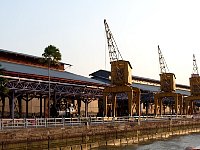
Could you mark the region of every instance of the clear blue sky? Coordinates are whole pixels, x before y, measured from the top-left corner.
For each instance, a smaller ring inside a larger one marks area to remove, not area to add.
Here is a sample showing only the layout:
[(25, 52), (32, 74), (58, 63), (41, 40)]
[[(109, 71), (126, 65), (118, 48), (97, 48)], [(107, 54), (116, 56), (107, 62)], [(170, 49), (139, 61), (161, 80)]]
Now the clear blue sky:
[(143, 77), (158, 79), (160, 72), (157, 49), (157, 45), (159, 44), (168, 66), (169, 70), (176, 75), (176, 82), (180, 84), (189, 84), (189, 78), (192, 72), (192, 55), (195, 53), (197, 61), (200, 67), (200, 5), (200, 0), (109, 0), (0, 0), (0, 48), (3, 49), (39, 56), (43, 53), (45, 47), (51, 44), (59, 48), (62, 55), (62, 61), (73, 65), (73, 67), (67, 70), (71, 72), (86, 76), (99, 69), (110, 69), (110, 67), (106, 42), (103, 20), (106, 19), (114, 36), (115, 40), (124, 59), (129, 61), (133, 67), (132, 74)]

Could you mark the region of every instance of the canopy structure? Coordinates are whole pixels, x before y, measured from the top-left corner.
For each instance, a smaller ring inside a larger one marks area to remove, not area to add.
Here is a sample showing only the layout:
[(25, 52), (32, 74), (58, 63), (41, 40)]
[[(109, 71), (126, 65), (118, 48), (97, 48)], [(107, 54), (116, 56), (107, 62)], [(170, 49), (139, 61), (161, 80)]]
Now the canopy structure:
[[(2, 109), (1, 110), (1, 117), (4, 117), (6, 111), (10, 113), (9, 116), (12, 118), (16, 117), (16, 114), (18, 114), (20, 118), (21, 116), (28, 117), (29, 113), (31, 112), (30, 101), (37, 99), (40, 101), (36, 102), (40, 104), (40, 116), (49, 117), (50, 115), (50, 107), (54, 106), (60, 111), (64, 106), (64, 111), (69, 107), (69, 103), (74, 106), (74, 101), (76, 101), (78, 112), (76, 112), (80, 114), (81, 101), (88, 105), (91, 101), (101, 99), (102, 95), (103, 97), (102, 91), (107, 84), (103, 82), (82, 76), (71, 73), (66, 71), (59, 68), (50, 68), (49, 73), (48, 72), (48, 68), (40, 65), (38, 61), (40, 58), (29, 55), (24, 55), (20, 53), (15, 53), (13, 52), (0, 50), (1, 55), (0, 59), (0, 63), (3, 74), (0, 77), (7, 79), (3, 86), (9, 88), (9, 93), (5, 94), (0, 91)], [(29, 59), (19, 61), (17, 57), (24, 57)], [(23, 106), (23, 99), (25, 102), (25, 106)], [(10, 103), (8, 104), (8, 108), (6, 108), (6, 103)], [(32, 63), (32, 61), (36, 61), (36, 63)], [(25, 111), (22, 110), (26, 107)], [(86, 109), (89, 106), (85, 106)], [(16, 61), (14, 58), (15, 55)]]

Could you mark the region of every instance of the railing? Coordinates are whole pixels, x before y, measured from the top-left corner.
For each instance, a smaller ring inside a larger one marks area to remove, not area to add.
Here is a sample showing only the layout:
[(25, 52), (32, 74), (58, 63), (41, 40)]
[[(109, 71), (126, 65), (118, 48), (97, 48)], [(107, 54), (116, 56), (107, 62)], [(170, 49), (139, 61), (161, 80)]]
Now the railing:
[(127, 116), (123, 117), (90, 117), (66, 118), (31, 118), (11, 119), (0, 119), (0, 130), (7, 129), (26, 128), (32, 128), (51, 127), (55, 127), (74, 126), (88, 125), (103, 124), (122, 123), (130, 122), (147, 121), (159, 121), (171, 118), (172, 119), (180, 119), (184, 117), (192, 117), (190, 116), (163, 116), (159, 117), (151, 116)]

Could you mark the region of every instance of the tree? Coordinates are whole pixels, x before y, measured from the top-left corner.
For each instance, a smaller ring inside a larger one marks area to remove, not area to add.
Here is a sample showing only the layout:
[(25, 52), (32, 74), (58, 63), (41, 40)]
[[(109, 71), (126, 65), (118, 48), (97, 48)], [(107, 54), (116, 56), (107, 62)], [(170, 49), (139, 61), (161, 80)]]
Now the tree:
[(45, 111), (45, 117), (48, 117), (46, 116), (50, 117), (50, 99), (51, 95), (50, 86), (50, 66), (51, 64), (55, 65), (58, 64), (61, 59), (61, 54), (59, 50), (59, 49), (52, 45), (49, 45), (49, 46), (45, 48), (44, 53), (42, 55), (44, 58), (45, 62), (49, 63), (48, 64), (48, 69), (49, 85), (48, 99), (48, 103), (47, 100), (45, 105), (48, 106), (45, 108), (49, 108)]
[(49, 65), (49, 63), (52, 64), (57, 64), (61, 59), (61, 54), (59, 50), (59, 49), (52, 45), (49, 45), (49, 46), (45, 48), (44, 53), (42, 55), (45, 59), (45, 61), (46, 59)]

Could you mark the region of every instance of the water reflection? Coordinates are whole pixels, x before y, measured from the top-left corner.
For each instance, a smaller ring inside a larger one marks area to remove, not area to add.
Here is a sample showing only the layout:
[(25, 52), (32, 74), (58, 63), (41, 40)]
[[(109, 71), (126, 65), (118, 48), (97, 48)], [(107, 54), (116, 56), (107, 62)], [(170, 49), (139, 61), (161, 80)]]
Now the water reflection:
[(178, 136), (168, 139), (157, 141), (156, 141), (149, 143), (144, 143), (137, 145), (139, 144), (130, 145), (126, 145), (118, 147), (102, 147), (97, 149), (100, 150), (183, 150), (187, 147), (195, 147), (200, 145), (200, 134), (190, 134), (192, 135)]

